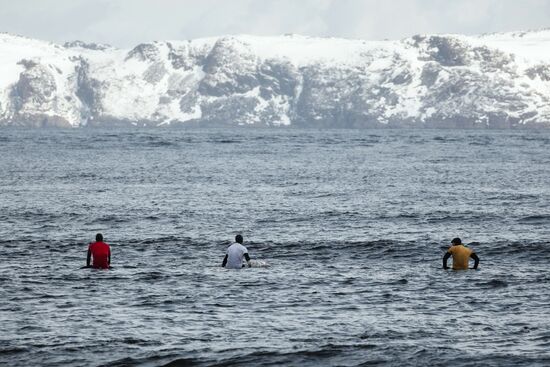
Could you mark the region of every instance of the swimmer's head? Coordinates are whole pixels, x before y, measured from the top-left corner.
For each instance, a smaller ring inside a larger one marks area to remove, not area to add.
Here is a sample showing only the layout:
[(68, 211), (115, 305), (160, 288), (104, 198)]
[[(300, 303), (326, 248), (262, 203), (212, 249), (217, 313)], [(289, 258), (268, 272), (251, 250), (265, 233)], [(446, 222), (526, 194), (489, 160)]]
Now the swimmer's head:
[(103, 241), (103, 235), (101, 233), (97, 233), (99, 234), (96, 234), (96, 241), (99, 242)]
[(454, 238), (451, 242), (451, 244), (456, 245), (460, 245), (462, 243), (460, 238)]
[(236, 234), (235, 241), (238, 243), (242, 244), (243, 242), (243, 236), (239, 234), (237, 236)]

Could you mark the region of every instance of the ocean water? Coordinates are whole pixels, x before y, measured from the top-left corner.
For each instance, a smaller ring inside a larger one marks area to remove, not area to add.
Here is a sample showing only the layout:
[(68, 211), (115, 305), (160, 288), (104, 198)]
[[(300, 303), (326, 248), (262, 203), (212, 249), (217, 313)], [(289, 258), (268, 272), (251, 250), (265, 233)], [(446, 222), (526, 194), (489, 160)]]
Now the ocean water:
[[(32, 130), (2, 129), (0, 137), (0, 366), (309, 366), (424, 365), (487, 366), (550, 365), (550, 131), (411, 130), (114, 129)], [(460, 236), (482, 259), (478, 271), (442, 271), (442, 257), (452, 238)], [(252, 258), (266, 261), (271, 267), (229, 271), (220, 267), (225, 250), (237, 233), (242, 233)], [(112, 271), (80, 269), (85, 263), (87, 246), (99, 231), (112, 246)]]

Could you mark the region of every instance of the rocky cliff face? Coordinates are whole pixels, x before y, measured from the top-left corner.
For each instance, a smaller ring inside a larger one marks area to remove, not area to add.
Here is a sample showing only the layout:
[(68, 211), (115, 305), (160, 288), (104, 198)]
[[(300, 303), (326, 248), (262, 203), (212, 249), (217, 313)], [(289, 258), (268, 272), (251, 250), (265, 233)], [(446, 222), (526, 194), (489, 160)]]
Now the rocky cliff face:
[(245, 125), (257, 126), (350, 127), (406, 126), (411, 127), (478, 127), (483, 128), (550, 127), (550, 30), (497, 34), (472, 37), (456, 35), (418, 36), (399, 41), (368, 42), (359, 40), (325, 39), (296, 36), (266, 37), (237, 36), (189, 41), (157, 42), (138, 45), (131, 50), (122, 50), (103, 45), (74, 42), (62, 46), (7, 34), (0, 34), (0, 125), (43, 126), (147, 125), (154, 126), (183, 124), (209, 126)]

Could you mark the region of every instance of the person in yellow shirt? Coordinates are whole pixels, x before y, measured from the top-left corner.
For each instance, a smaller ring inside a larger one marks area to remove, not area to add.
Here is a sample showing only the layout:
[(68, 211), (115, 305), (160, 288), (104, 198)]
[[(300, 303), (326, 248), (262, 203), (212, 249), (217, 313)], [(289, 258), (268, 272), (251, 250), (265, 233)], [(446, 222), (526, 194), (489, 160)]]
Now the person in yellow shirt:
[(447, 262), (449, 257), (453, 256), (453, 261), (452, 270), (467, 270), (469, 265), (469, 258), (471, 258), (475, 261), (474, 265), (472, 269), (477, 269), (479, 264), (479, 259), (473, 250), (468, 248), (463, 245), (460, 238), (454, 238), (451, 242), (451, 246), (445, 254), (443, 258), (443, 268), (448, 270)]

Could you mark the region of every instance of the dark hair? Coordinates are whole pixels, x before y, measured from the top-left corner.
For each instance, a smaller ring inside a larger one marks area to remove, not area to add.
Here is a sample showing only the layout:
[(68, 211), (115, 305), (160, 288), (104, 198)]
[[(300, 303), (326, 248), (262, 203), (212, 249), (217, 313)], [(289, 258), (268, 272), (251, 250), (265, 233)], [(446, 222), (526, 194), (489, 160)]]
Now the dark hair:
[(239, 234), (237, 236), (236, 234), (235, 241), (238, 243), (242, 244), (243, 242), (243, 236)]
[(97, 233), (99, 234), (96, 234), (96, 241), (98, 242), (103, 241), (103, 235), (101, 233)]
[(451, 242), (452, 244), (456, 244), (458, 245), (462, 243), (460, 238), (456, 237), (458, 238), (454, 238)]

